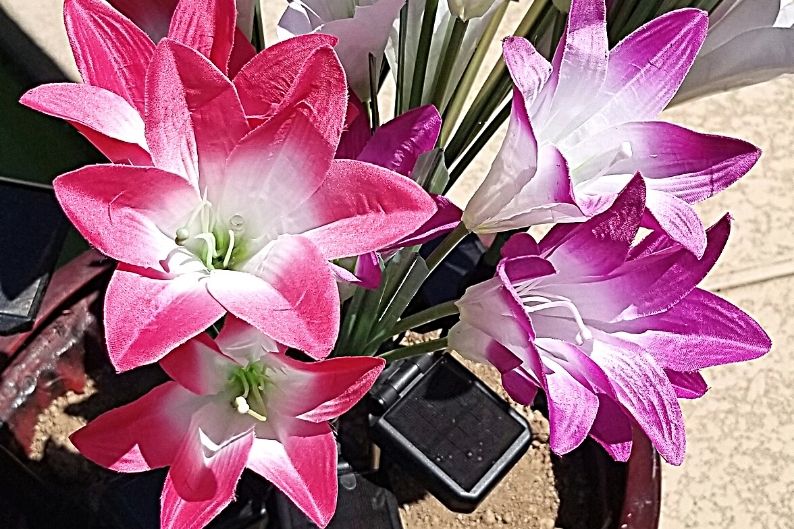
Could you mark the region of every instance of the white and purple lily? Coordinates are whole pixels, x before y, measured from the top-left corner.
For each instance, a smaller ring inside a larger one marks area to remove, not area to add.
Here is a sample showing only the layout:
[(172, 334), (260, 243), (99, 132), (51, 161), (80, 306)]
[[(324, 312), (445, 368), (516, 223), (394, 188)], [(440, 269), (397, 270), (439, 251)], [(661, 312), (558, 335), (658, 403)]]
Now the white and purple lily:
[(609, 51), (606, 30), (606, 10), (603, 0), (573, 0), (566, 32), (550, 64), (525, 40), (514, 36), (504, 42), (504, 58), (516, 85), (507, 136), (485, 180), (466, 207), (462, 218), (468, 229), (480, 233), (492, 233), (544, 223), (578, 222), (603, 211), (638, 170), (648, 187), (645, 225), (663, 230), (695, 254), (702, 257), (706, 244), (705, 229), (691, 205), (723, 190), (749, 171), (761, 154), (757, 147), (743, 141), (698, 133), (673, 124), (653, 120), (666, 107), (683, 80), (705, 37), (707, 22), (706, 13), (692, 8), (671, 12), (646, 24)]
[(667, 462), (681, 464), (685, 450), (684, 424), (677, 398), (696, 398), (708, 389), (698, 371), (711, 366), (754, 359), (768, 352), (771, 340), (753, 319), (725, 300), (695, 287), (717, 260), (729, 235), (730, 221), (728, 215), (708, 230), (706, 248), (701, 260), (663, 233), (654, 232), (632, 247), (645, 212), (646, 186), (643, 178), (635, 177), (606, 210), (581, 224), (559, 224), (538, 244), (526, 233), (513, 236), (504, 247), (495, 278), (469, 288), (458, 302), (461, 320), (450, 332), (449, 345), (469, 359), (492, 364), (502, 373), (503, 386), (513, 398), (524, 404), (531, 403), (538, 388), (546, 392), (549, 408), (551, 448), (560, 455), (575, 449), (589, 434), (617, 460), (625, 461), (630, 454), (632, 422), (641, 427)]
[(296, 361), (279, 352), (275, 342), (234, 318), (228, 318), (216, 342), (204, 334), (192, 339), (163, 358), (161, 365), (174, 381), (162, 384), (132, 403), (105, 413), (71, 436), (71, 440), (84, 456), (104, 467), (121, 472), (139, 472), (170, 466), (161, 498), (161, 529), (202, 528), (233, 500), (236, 485), (245, 467), (259, 474), (283, 491), (315, 524), (325, 528), (335, 511), (337, 492), (337, 443), (328, 422), (347, 411), (366, 394), (384, 367), (384, 360), (368, 357), (342, 357), (310, 363)]
[(325, 357), (334, 346), (339, 324), (339, 297), (329, 260), (361, 255), (386, 247), (414, 232), (437, 211), (433, 199), (410, 179), (372, 164), (350, 160), (334, 160), (347, 109), (347, 88), (341, 66), (330, 45), (318, 48), (305, 60), (302, 74), (285, 99), (293, 102), (254, 128), (245, 114), (235, 85), (202, 54), (166, 38), (158, 46), (148, 70), (146, 86), (145, 140), (155, 166), (103, 165), (86, 167), (56, 178), (54, 185), (57, 197), (70, 220), (92, 245), (121, 263), (108, 286), (105, 307), (106, 338), (110, 357), (117, 369), (124, 370), (155, 361), (231, 312), (285, 345), (306, 351), (315, 358)]
[(789, 0), (723, 0), (709, 16), (709, 32), (698, 57), (673, 101), (676, 104), (687, 100), (770, 80), (780, 75), (794, 73), (794, 4)]

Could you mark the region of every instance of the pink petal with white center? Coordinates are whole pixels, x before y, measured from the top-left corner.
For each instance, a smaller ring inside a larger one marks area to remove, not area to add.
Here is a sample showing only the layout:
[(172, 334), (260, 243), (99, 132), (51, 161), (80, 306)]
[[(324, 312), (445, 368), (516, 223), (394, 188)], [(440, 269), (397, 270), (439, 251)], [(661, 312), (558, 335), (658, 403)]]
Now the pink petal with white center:
[(86, 84), (70, 83), (54, 83), (40, 86), (29, 91), (20, 99), (20, 103), (45, 114), (67, 120), (83, 134), (104, 154), (113, 162), (120, 163), (128, 161), (140, 165), (151, 165), (144, 134), (144, 124), (137, 110), (119, 95), (104, 89)]
[(190, 391), (198, 395), (214, 395), (223, 391), (228, 380), (228, 372), (238, 364), (223, 353), (212, 339), (206, 334), (201, 334), (179, 346), (159, 361), (160, 366), (171, 378)]
[(244, 321), (229, 314), (224, 320), (223, 327), (214, 341), (224, 354), (242, 364), (258, 361), (263, 352), (274, 353), (286, 353), (286, 348)]
[(164, 39), (158, 46), (147, 74), (146, 138), (156, 166), (183, 176), (199, 190), (214, 189), (222, 175), (226, 160), (234, 147), (249, 130), (245, 115), (234, 88), (226, 76), (201, 54), (174, 41)]
[(433, 149), (440, 133), (442, 121), (440, 115), (434, 106), (429, 105), (410, 110), (379, 127), (361, 152), (357, 157), (358, 161), (368, 162), (394, 171), (409, 178), (420, 155)]
[(209, 291), (227, 310), (256, 328), (279, 343), (305, 351), (315, 359), (323, 358), (331, 352), (337, 338), (339, 321), (339, 296), (334, 278), (325, 258), (311, 241), (299, 236), (282, 236), (259, 252), (244, 265), (242, 271), (214, 271), (208, 284)]
[(709, 388), (705, 380), (699, 372), (681, 372), (665, 369), (666, 374), (675, 391), (678, 398), (691, 399), (699, 398), (705, 395)]
[(526, 108), (530, 109), (545, 85), (552, 71), (552, 66), (526, 39), (519, 37), (508, 37), (503, 42), (503, 52), (504, 60), (512, 79), (522, 96)]
[[(173, 499), (189, 502), (218, 501), (220, 493), (224, 496), (233, 490), (247, 460), (254, 437), (255, 419), (237, 412), (223, 397), (206, 400), (203, 406), (192, 414), (188, 428), (168, 473), (168, 480), (173, 488)], [(176, 513), (166, 517), (164, 512), (164, 519), (176, 517)], [(164, 511), (168, 504), (164, 502)]]
[(283, 416), (295, 417), (304, 421), (319, 423), (335, 419), (350, 409), (368, 392), (379, 376), (385, 365), (384, 359), (369, 357), (337, 357), (316, 362), (301, 362), (284, 355), (270, 353), (261, 356), (261, 360), (280, 374), (274, 375), (273, 381), (280, 391), (268, 396), (268, 409)]
[(487, 176), (465, 208), (462, 221), (470, 230), (480, 234), (504, 231), (546, 222), (569, 222), (582, 219), (582, 212), (575, 203), (567, 163), (557, 149), (550, 145), (545, 146), (540, 152), (520, 92), (516, 89), (513, 96), (513, 104), (507, 135)]
[(654, 119), (668, 104), (685, 78), (705, 38), (708, 25), (708, 13), (695, 9), (680, 9), (661, 16), (638, 29), (622, 41), (610, 51), (607, 77), (603, 87), (604, 106), (585, 124), (585, 129), (591, 133), (628, 122)]
[(187, 273), (170, 278), (161, 276), (147, 277), (149, 271), (121, 265), (115, 272), (108, 286), (104, 308), (104, 318), (108, 351), (112, 363), (119, 372), (157, 361), (181, 344), (202, 332), (225, 314), (226, 310), (208, 293), (205, 283), (207, 274), (199, 272)]
[(225, 74), (227, 70), (236, 26), (236, 11), (235, 0), (180, 0), (172, 16), (168, 34), (169, 38), (204, 55)]
[(205, 500), (193, 501), (182, 496), (182, 491), (176, 488), (173, 466), (166, 479), (161, 498), (160, 524), (162, 529), (202, 529), (233, 500), (236, 486), (245, 467), (254, 439), (253, 431), (239, 438), (222, 448), (206, 464), (211, 470), (214, 481), (213, 494)]
[(292, 112), (285, 112), (258, 127), (242, 139), (229, 156), (222, 174), (222, 195), (212, 197), (213, 203), (217, 204), (222, 218), (228, 219), (235, 215), (241, 215), (245, 221), (246, 237), (250, 239), (282, 233), (297, 233), (301, 231), (290, 229), (289, 220), (282, 218), (298, 208), (321, 187), (331, 164), (334, 148), (325, 141), (310, 118), (296, 109)]
[(758, 323), (738, 308), (718, 296), (700, 289), (695, 289), (667, 311), (648, 317), (630, 321), (619, 325), (620, 336), (647, 349), (662, 367), (677, 371), (690, 372), (713, 366), (755, 359), (767, 353), (771, 347), (771, 340)]
[(141, 0), (109, 0), (110, 4), (136, 24), (140, 28), (149, 35), (153, 42), (158, 42), (163, 38), (167, 36), (172, 15), (179, 0), (162, 0), (142, 2)]
[(598, 93), (607, 78), (609, 50), (606, 25), (606, 8), (603, 0), (572, 0), (564, 39), (560, 44), (563, 53), (557, 70), (555, 91), (550, 103), (551, 113), (544, 119), (543, 138), (560, 138), (586, 120), (594, 111), (592, 97)]
[(144, 267), (159, 267), (159, 262), (179, 248), (174, 241), (176, 230), (184, 224), (199, 201), (197, 193), (185, 180), (174, 174), (154, 168), (146, 168), (121, 165), (96, 165), (82, 168), (56, 178), (53, 184), (59, 203), (72, 223), (87, 240), (105, 254), (120, 261)]
[(651, 229), (664, 232), (674, 241), (680, 244), (700, 259), (703, 255), (707, 245), (705, 229), (697, 213), (691, 205), (673, 195), (649, 189), (647, 195), (647, 210), (643, 225)]
[(590, 436), (603, 447), (614, 460), (621, 462), (627, 462), (630, 456), (632, 447), (632, 423), (624, 408), (605, 395), (599, 394), (599, 404), (598, 413), (591, 429)]
[(304, 423), (300, 424), (288, 424), (278, 429), (274, 439), (257, 438), (251, 450), (247, 467), (265, 478), (278, 488), (317, 525), (322, 528), (326, 527), (335, 512), (338, 486), (337, 477), (337, 451), (335, 438), (327, 423)]
[(539, 254), (540, 250), (538, 244), (531, 234), (526, 232), (522, 232), (511, 236), (501, 249), (501, 254), (502, 258), (507, 258), (527, 256), (535, 256)]
[(436, 211), (435, 203), (428, 193), (408, 178), (374, 165), (352, 160), (334, 160), (321, 186), (295, 211), (291, 213), (288, 222), (291, 233), (301, 233), (318, 247), (327, 260), (355, 256), (384, 248), (413, 233), (429, 220)]
[(83, 456), (104, 467), (120, 472), (141, 472), (170, 465), (179, 449), (182, 440), (189, 426), (191, 414), (201, 406), (201, 401), (174, 382), (168, 382), (155, 388), (134, 402), (113, 409), (101, 415), (71, 435), (70, 439)]
[(505, 390), (511, 398), (521, 405), (528, 406), (532, 404), (536, 396), (540, 386), (533, 375), (532, 377), (524, 368), (520, 367), (502, 374), (501, 382)]
[(581, 224), (555, 226), (540, 243), (539, 247), (545, 258), (552, 263), (562, 276), (596, 276), (608, 274), (624, 263), (630, 247), (638, 231), (645, 210), (646, 190), (642, 178), (637, 175), (620, 193), (608, 210), (595, 216)]
[(609, 275), (598, 280), (554, 286), (555, 294), (566, 296), (574, 302), (584, 318), (605, 322), (630, 320), (663, 312), (677, 303), (694, 289), (713, 266), (723, 249), (730, 231), (730, 218), (726, 216), (707, 231), (707, 248), (702, 258), (698, 259), (691, 252), (680, 246), (675, 250), (656, 253), (630, 261)]
[(616, 162), (609, 169), (610, 174), (628, 174), (641, 173), (649, 189), (670, 193), (689, 203), (701, 201), (728, 187), (742, 177), (754, 166), (761, 154), (760, 150), (748, 142), (722, 136), (702, 134), (668, 122), (627, 122), (577, 145), (574, 153), (577, 159), (587, 159), (624, 144), (630, 145), (630, 156)]
[(559, 455), (566, 454), (580, 445), (586, 438), (595, 419), (598, 409), (599, 400), (592, 390), (582, 385), (567, 372), (564, 366), (548, 357), (544, 357), (544, 365), (548, 370), (545, 375), (547, 397), (549, 409), (550, 436), (549, 440), (551, 449)]
[(615, 391), (618, 402), (628, 410), (647, 435), (662, 457), (670, 464), (679, 465), (683, 462), (686, 443), (682, 413), (673, 388), (663, 370), (647, 352), (629, 343), (596, 331), (591, 358), (607, 375)]
[(315, 57), (315, 53), (320, 49), (329, 48), (336, 43), (337, 39), (329, 35), (314, 34), (295, 37), (276, 44), (267, 48), (258, 54), (240, 70), (234, 79), (234, 83), (246, 112), (249, 117), (255, 117), (261, 122), (271, 118), (291, 99), (290, 94), (295, 84), (300, 78), (313, 70), (320, 70), (323, 64), (315, 64), (317, 60), (326, 56)]
[(64, 17), (68, 36), (77, 67), (84, 82), (116, 93), (136, 108), (141, 115), (144, 111), (144, 92), (147, 67), (154, 51), (154, 45), (145, 33), (103, 0), (66, 0), (64, 7)]

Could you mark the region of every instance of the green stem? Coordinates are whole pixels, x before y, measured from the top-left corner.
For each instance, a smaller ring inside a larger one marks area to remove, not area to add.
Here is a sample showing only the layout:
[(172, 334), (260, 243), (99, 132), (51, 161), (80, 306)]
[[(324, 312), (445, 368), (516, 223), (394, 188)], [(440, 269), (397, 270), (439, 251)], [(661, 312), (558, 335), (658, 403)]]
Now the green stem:
[(711, 12), (720, 2), (720, 0), (699, 0), (692, 6), (709, 12)]
[(462, 221), (453, 231), (449, 233), (431, 253), (426, 260), (427, 267), (429, 271), (428, 276), (469, 233), (468, 229)]
[(408, 1), (400, 10), (399, 33), (398, 61), (397, 70), (395, 107), (395, 116), (401, 115), (405, 110), (404, 106), (405, 74), (405, 60), (407, 44), (407, 30), (408, 8)]
[(414, 108), (422, 105), (422, 99), (429, 55), (438, 4), (439, 0), (426, 0), (425, 9), (423, 15), (420, 35), (418, 43), (416, 60), (414, 68), (409, 106), (409, 108)]
[(370, 53), (368, 56), (369, 63), (370, 83), (369, 81), (370, 95), (370, 102), (369, 100), (371, 122), (370, 123), (373, 134), (380, 127), (380, 118), (378, 102), (378, 76), (375, 70), (377, 66), (376, 59), (374, 55)]
[(502, 0), (501, 4), (490, 21), (478, 43), (474, 53), (465, 70), (461, 81), (456, 88), (451, 100), (444, 113), (444, 118), (438, 145), (442, 146), (446, 144), (459, 118), (460, 114), (488, 51), (489, 45), (493, 40), (507, 10), (509, 4), (508, 0)]
[(449, 181), (447, 188), (451, 187), (454, 183), (461, 175), (505, 121), (509, 117), (511, 109), (511, 103), (509, 100), (499, 112), (471, 145), (455, 166), (450, 172)]
[(432, 100), (433, 103), (439, 111), (443, 110), (443, 105), (450, 78), (456, 61), (468, 26), (468, 21), (464, 21), (456, 17), (452, 30), (443, 61), (439, 66)]
[(390, 362), (421, 355), (437, 351), (448, 348), (448, 339), (445, 337), (420, 343), (386, 352), (378, 356)]
[(448, 301), (416, 313), (401, 319), (397, 323), (390, 332), (394, 336), (413, 329), (422, 325), (453, 315), (458, 314), (459, 310), (454, 301)]

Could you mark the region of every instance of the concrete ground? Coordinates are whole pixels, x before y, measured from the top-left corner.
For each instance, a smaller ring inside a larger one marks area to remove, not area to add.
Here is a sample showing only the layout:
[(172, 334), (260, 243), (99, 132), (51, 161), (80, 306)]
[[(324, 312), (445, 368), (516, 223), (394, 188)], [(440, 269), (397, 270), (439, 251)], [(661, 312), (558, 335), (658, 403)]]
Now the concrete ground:
[[(794, 78), (783, 78), (763, 84), (685, 104), (665, 112), (665, 119), (700, 130), (737, 136), (753, 142), (765, 151), (760, 163), (739, 183), (699, 208), (708, 224), (718, 219), (724, 211), (730, 211), (736, 219), (734, 233), (720, 262), (704, 284), (754, 315), (771, 335), (775, 345), (769, 355), (751, 363), (709, 369), (705, 375), (712, 388), (702, 400), (683, 403), (689, 440), (687, 458), (682, 468), (664, 467), (663, 529), (781, 529), (794, 527), (794, 351), (794, 328), (789, 326), (794, 302), (794, 154)], [(61, 0), (0, 0), (0, 5), (71, 77), (76, 75), (61, 22)], [(494, 153), (494, 144), (480, 158), (452, 194), (455, 200), (463, 204), (484, 174)], [(267, 0), (266, 14), (278, 12), (281, 1)], [(524, 0), (512, 8), (510, 20), (527, 4)]]

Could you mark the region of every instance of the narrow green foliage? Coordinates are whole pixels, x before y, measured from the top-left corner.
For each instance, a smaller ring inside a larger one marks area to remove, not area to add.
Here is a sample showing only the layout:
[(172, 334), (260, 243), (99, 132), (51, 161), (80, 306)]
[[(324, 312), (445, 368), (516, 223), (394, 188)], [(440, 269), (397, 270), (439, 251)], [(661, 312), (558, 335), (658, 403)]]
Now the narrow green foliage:
[(422, 22), (413, 74), (410, 99), (408, 108), (414, 108), (421, 106), (428, 61), (431, 44), (434, 31), (434, 26), (439, 0), (426, 0), (425, 9), (423, 15)]

